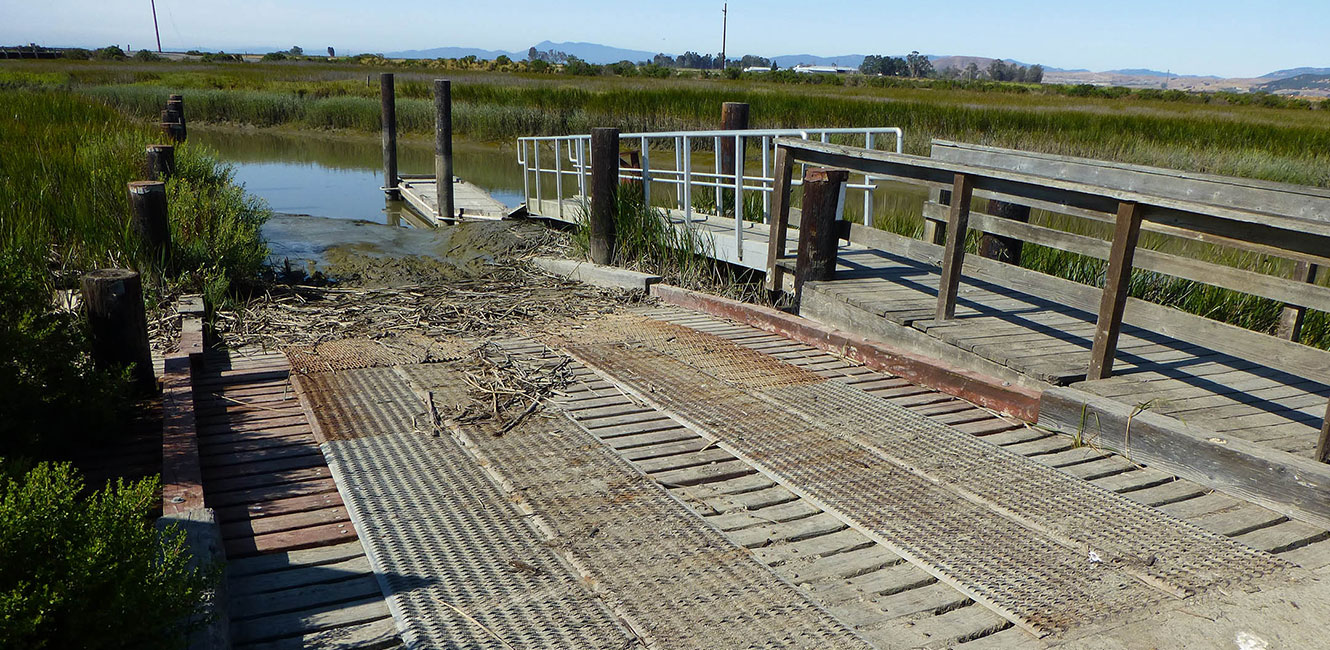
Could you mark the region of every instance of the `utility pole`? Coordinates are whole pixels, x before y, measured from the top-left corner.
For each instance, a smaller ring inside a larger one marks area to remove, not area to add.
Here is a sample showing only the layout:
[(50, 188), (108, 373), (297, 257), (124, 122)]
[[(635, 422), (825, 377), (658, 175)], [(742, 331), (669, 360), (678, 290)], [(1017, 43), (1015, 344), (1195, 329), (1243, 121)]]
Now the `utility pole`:
[(723, 17), (722, 41), (722, 45), (720, 61), (720, 69), (723, 70), (726, 68), (726, 51), (727, 29), (727, 2), (724, 2), (722, 11)]
[(160, 37), (160, 32), (159, 32), (157, 15), (155, 9), (155, 0), (150, 0), (154, 22), (154, 29), (156, 36), (157, 49), (158, 53), (162, 52)]

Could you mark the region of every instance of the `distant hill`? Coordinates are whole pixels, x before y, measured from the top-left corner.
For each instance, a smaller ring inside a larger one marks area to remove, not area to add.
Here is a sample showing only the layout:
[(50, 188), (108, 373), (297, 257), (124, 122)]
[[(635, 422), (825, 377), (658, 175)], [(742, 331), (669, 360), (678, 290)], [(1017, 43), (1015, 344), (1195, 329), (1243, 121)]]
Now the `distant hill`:
[(1262, 75), (1259, 79), (1269, 79), (1276, 80), (1307, 75), (1325, 75), (1330, 74), (1330, 68), (1301, 67), (1281, 70)]
[(410, 50), (384, 53), (387, 58), (425, 58), (429, 59), (444, 58), (462, 58), (468, 56), (474, 56), (479, 59), (490, 60), (494, 59), (501, 55), (522, 59), (526, 58), (526, 51), (520, 54), (498, 50), (488, 50), (475, 48), (455, 47), (441, 47), (421, 50)]
[[(651, 60), (655, 56), (656, 52), (626, 49), (585, 42), (571, 42), (555, 43), (547, 40), (533, 46), (538, 50), (543, 51), (555, 50), (577, 57), (593, 64), (610, 64), (625, 60), (636, 62)], [(526, 58), (526, 51), (522, 51), (518, 58)]]
[(1119, 69), (1106, 71), (1107, 73), (1134, 76), (1169, 77), (1185, 75), (1174, 75), (1168, 72), (1149, 69), (1136, 68), (1138, 69)]
[(1260, 91), (1285, 94), (1296, 94), (1325, 96), (1330, 93), (1330, 73), (1308, 73), (1272, 81), (1251, 87), (1253, 91)]
[[(808, 54), (795, 54), (793, 55), (783, 55), (772, 57), (772, 61), (781, 68), (786, 69), (802, 64), (813, 65), (837, 65), (858, 68), (862, 63), (866, 55), (858, 54), (849, 54), (837, 56), (819, 56)], [(726, 58), (732, 58), (728, 52)]]

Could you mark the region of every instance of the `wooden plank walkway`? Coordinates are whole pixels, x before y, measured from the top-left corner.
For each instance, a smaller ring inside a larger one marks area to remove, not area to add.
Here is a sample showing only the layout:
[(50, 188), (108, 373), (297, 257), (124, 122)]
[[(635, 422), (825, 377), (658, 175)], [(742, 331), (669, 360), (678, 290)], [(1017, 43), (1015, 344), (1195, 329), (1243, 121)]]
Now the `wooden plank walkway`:
[(287, 360), (279, 352), (248, 355), (210, 353), (206, 358), (206, 369), (197, 375), (194, 391), (206, 504), (215, 510), (227, 557), (227, 594), (233, 646), (239, 650), (295, 648), (386, 648), (400, 646), (396, 627), (304, 413), (291, 389)]
[[(781, 486), (664, 413), (628, 397), (615, 386), (579, 365), (573, 370), (578, 379), (560, 406), (609, 446), (689, 504), (736, 543), (750, 549), (782, 577), (799, 586), (877, 647), (946, 647), (968, 643), (1021, 647), (1036, 643), (1027, 633), (825, 512), (821, 507)], [(908, 409), (1195, 524), (1315, 570), (1330, 563), (1330, 532), (1150, 468), (999, 415), (960, 399), (855, 364), (778, 335), (687, 310), (669, 307), (647, 311), (648, 316), (705, 332), (856, 387)], [(509, 347), (510, 352), (539, 354), (544, 346)]]
[[(925, 254), (843, 249), (836, 280), (809, 284), (811, 316), (832, 321), (849, 317), (832, 315), (831, 304), (867, 319), (881, 319), (903, 337), (923, 337), (1048, 385), (1067, 385), (1199, 425), (1219, 433), (1308, 457), (1312, 455), (1330, 394), (1330, 353), (1283, 341), (1185, 313), (1135, 301), (1129, 305), (1112, 378), (1084, 382), (1094, 335), (1099, 289), (987, 260), (969, 259), (959, 293), (955, 320), (934, 321), (940, 275), (934, 262)], [(929, 245), (915, 241), (913, 248), (925, 251)], [(851, 322), (832, 322), (841, 328), (851, 328)]]
[[(453, 186), (454, 190), (454, 206), (459, 218), (502, 219), (513, 211), (477, 185), (455, 177)], [(441, 220), (437, 207), (437, 186), (433, 177), (404, 177), (398, 185), (402, 199), (414, 210), (432, 222)]]

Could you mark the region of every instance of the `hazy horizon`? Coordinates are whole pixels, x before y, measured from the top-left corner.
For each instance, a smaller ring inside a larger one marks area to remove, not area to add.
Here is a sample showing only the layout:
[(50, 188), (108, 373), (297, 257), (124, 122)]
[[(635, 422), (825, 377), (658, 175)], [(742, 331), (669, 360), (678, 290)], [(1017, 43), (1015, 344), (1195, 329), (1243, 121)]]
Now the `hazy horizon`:
[[(1323, 39), (1330, 30), (1330, 9), (1306, 0), (1260, 5), (1229, 0), (1162, 3), (1124, 0), (1112, 7), (1015, 0), (1000, 5), (967, 1), (893, 6), (853, 0), (831, 10), (816, 10), (785, 0), (762, 2), (730, 1), (728, 54), (837, 56), (853, 54), (899, 54), (913, 50), (936, 55), (982, 56), (1037, 63), (1056, 68), (1101, 70), (1149, 68), (1181, 74), (1252, 78), (1278, 69), (1330, 66)], [(466, 8), (434, 12), (403, 7), (412, 19), (404, 22), (399, 12), (349, 0), (185, 3), (178, 0), (156, 1), (163, 49), (202, 47), (234, 51), (288, 48), (295, 44), (314, 54), (333, 46), (339, 53), (420, 50), (451, 46), (520, 52), (541, 41), (596, 43), (619, 48), (679, 54), (689, 50), (714, 53), (720, 51), (721, 3), (684, 0), (668, 6), (623, 5), (602, 0), (560, 4), (515, 0), (498, 11)], [(111, 44), (156, 49), (149, 1), (138, 10), (121, 3), (61, 0), (40, 4), (14, 3), (0, 9), (0, 44), (97, 47)]]

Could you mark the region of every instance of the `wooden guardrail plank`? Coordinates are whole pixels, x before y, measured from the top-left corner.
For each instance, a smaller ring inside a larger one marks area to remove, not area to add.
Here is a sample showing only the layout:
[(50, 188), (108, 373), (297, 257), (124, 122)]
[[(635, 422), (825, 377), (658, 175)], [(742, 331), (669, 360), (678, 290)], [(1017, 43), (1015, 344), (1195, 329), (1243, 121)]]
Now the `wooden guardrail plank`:
[(962, 273), (965, 251), (965, 244), (973, 187), (973, 179), (965, 174), (956, 174), (954, 178), (944, 254), (935, 320), (944, 321), (955, 317), (957, 293)]
[[(1330, 289), (1313, 283), (1304, 276), (1295, 275), (1293, 283), (1289, 279), (1142, 248), (1136, 252), (1135, 267), (1142, 269), (1283, 302), (1293, 306), (1288, 311), (1296, 310), (1298, 306), (1330, 311)], [(970, 227), (976, 230), (1016, 238), (1024, 241), (1103, 260), (1109, 259), (1111, 244), (1104, 240), (1036, 225), (995, 218), (991, 215), (971, 211)], [(925, 203), (924, 215), (942, 221), (948, 209), (945, 205)]]
[(1142, 218), (1141, 206), (1133, 202), (1123, 202), (1120, 206), (1103, 291), (1087, 380), (1102, 379), (1111, 376), (1112, 368), (1126, 303), (1134, 255)]

